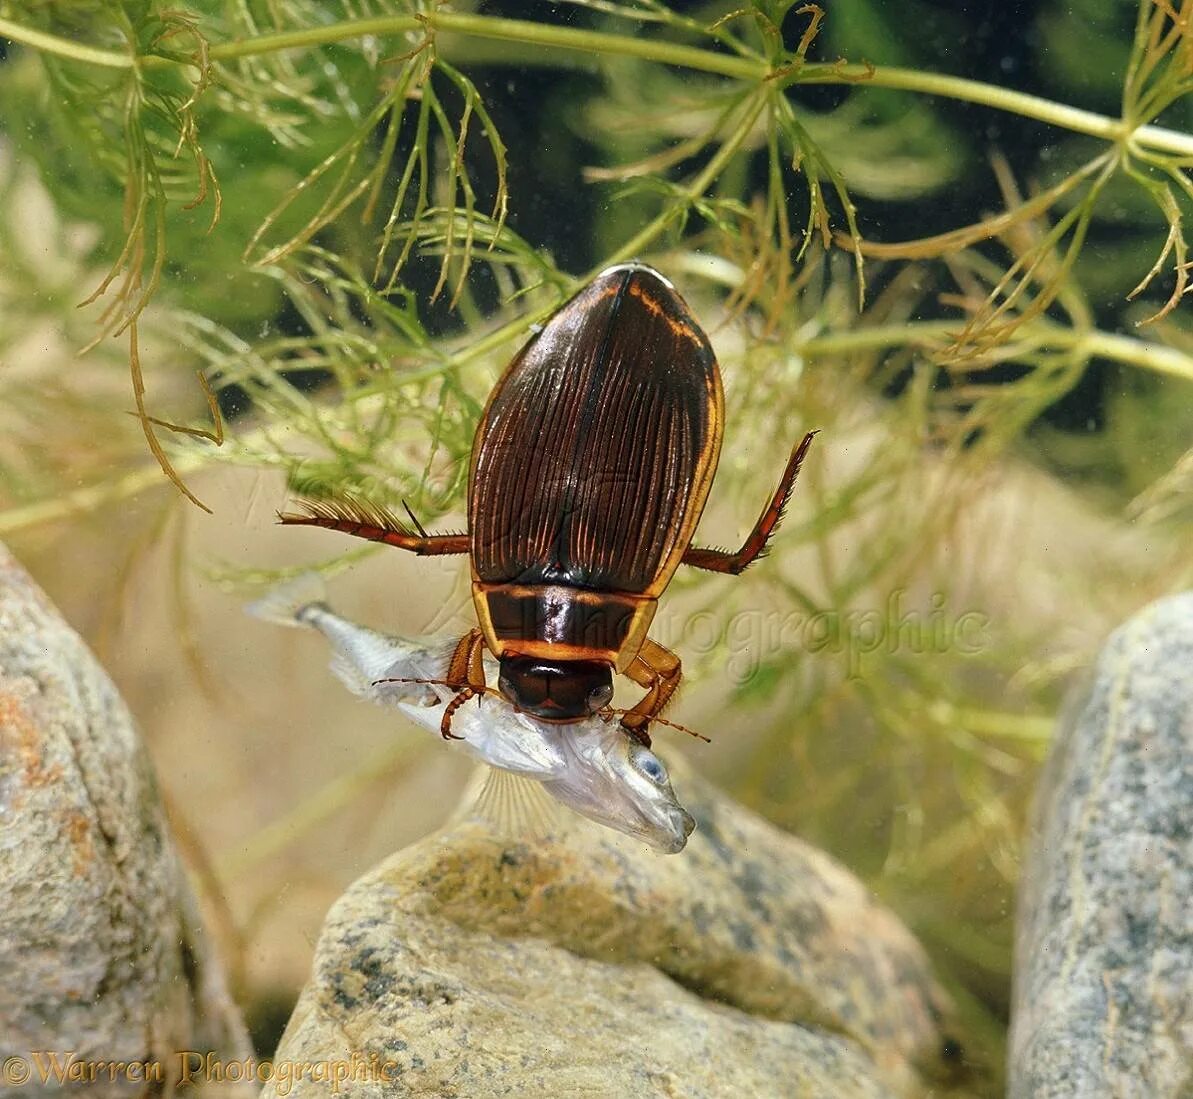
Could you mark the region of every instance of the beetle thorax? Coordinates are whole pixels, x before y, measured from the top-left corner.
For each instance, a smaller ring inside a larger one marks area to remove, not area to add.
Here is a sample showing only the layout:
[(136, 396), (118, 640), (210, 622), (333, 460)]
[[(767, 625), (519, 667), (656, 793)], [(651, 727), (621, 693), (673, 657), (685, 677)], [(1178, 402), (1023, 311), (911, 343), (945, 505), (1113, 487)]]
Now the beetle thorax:
[(474, 604), (487, 647), (499, 660), (508, 654), (555, 662), (596, 661), (623, 671), (640, 649), (657, 607), (655, 599), (635, 594), (616, 592), (600, 592), (559, 585), (486, 584), (478, 581), (473, 584)]

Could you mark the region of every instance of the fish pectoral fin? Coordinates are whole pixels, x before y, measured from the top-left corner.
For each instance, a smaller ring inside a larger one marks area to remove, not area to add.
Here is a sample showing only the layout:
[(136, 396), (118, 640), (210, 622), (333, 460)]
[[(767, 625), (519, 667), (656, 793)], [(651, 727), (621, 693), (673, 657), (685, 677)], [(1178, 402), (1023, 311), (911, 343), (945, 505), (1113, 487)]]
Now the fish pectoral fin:
[(372, 697), (375, 693), (373, 686), (373, 679), (363, 671), (350, 657), (340, 653), (334, 653), (329, 663), (329, 667), (335, 677), (353, 694), (375, 701), (382, 701)]
[(560, 833), (566, 821), (560, 805), (544, 788), (541, 782), (503, 770), (482, 765), (473, 776), (452, 821), (479, 820), (489, 825), (495, 833), (507, 838), (523, 840), (543, 840)]

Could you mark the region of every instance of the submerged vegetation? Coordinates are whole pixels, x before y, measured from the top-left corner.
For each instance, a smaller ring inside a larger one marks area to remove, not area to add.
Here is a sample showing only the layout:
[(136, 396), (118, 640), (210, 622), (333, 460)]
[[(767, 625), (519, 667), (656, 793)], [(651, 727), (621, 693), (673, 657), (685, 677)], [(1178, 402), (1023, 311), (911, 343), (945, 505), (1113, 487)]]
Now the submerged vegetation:
[[(205, 509), (202, 471), (220, 463), (278, 471), (305, 494), (353, 493), (388, 506), (408, 501), (425, 523), (461, 507), (472, 430), (489, 385), (526, 332), (601, 267), (630, 257), (647, 260), (675, 279), (709, 329), (723, 364), (729, 405), (727, 447), (713, 500), (763, 498), (775, 459), (806, 426), (824, 430), (773, 559), (738, 585), (686, 577), (672, 637), (697, 682), (734, 681), (721, 710), (751, 729), (724, 775), (748, 802), (831, 848), (876, 884), (923, 935), (974, 1018), (990, 1020), (978, 1043), (993, 1066), (1010, 962), (1009, 909), (1026, 798), (1068, 672), (1088, 655), (1089, 638), (1057, 652), (1032, 589), (1015, 598), (1016, 568), (987, 561), (1014, 530), (984, 536), (980, 509), (998, 492), (1037, 491), (1053, 477), (1086, 486), (1111, 530), (1130, 522), (1162, 539), (1193, 515), (1193, 338), (1187, 222), (1193, 203), (1193, 0), (1042, 4), (1036, 92), (951, 75), (948, 49), (930, 64), (884, 3), (700, 5), (580, 0), (525, 18), (387, 0), (0, 3), (0, 220), (0, 536), (94, 511), (157, 489), (166, 483)], [(1096, 553), (1063, 558), (1056, 592), (1119, 612), (1193, 576), (1175, 538), (1134, 589)], [(960, 31), (959, 17), (914, 3), (902, 17), (939, 46)], [(1045, 471), (1002, 490), (999, 471), (1024, 457)], [(745, 526), (752, 503), (718, 520)], [(238, 559), (229, 579), (261, 579)], [(900, 634), (915, 608), (918, 635)]]

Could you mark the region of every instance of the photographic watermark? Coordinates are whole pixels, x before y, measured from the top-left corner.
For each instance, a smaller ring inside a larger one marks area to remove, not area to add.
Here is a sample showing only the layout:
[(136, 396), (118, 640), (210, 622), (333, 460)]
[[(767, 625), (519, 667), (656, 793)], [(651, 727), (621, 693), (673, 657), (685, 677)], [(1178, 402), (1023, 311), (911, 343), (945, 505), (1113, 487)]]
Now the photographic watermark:
[(828, 654), (843, 659), (848, 679), (859, 678), (866, 658), (874, 653), (926, 655), (954, 653), (965, 656), (975, 655), (990, 646), (991, 616), (975, 609), (953, 610), (942, 592), (932, 593), (926, 606), (910, 606), (905, 590), (895, 589), (882, 607), (804, 610), (789, 608), (744, 608), (727, 614), (704, 609), (676, 619), (663, 619), (651, 633), (661, 643), (693, 657), (725, 651), (724, 672), (735, 685), (744, 685), (756, 675), (760, 667), (783, 655), (797, 660), (802, 655)]
[(247, 1058), (225, 1060), (213, 1053), (188, 1050), (175, 1051), (164, 1059), (116, 1060), (86, 1058), (73, 1051), (32, 1050), (26, 1055), (13, 1055), (0, 1062), (0, 1088), (40, 1088), (52, 1085), (138, 1085), (171, 1083), (176, 1087), (230, 1083), (259, 1086), (271, 1081), (278, 1096), (287, 1096), (297, 1083), (305, 1081), (320, 1084), (335, 1095), (347, 1084), (392, 1082), (400, 1076), (404, 1066), (375, 1054), (354, 1053), (346, 1058), (306, 1061)]

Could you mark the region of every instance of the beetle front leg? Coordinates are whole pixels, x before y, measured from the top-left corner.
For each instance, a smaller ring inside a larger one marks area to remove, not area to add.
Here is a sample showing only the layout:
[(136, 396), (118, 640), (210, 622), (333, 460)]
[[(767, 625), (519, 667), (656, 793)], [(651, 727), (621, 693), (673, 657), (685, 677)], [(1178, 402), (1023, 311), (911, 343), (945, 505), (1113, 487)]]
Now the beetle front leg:
[(625, 672), (630, 679), (648, 689), (647, 694), (623, 716), (621, 723), (626, 732), (647, 747), (651, 744), (648, 728), (652, 719), (662, 711), (679, 685), (681, 677), (681, 660), (676, 654), (648, 638)]
[(459, 707), (475, 696), (480, 697), (486, 686), (483, 664), (484, 641), (482, 632), (478, 629), (473, 629), (458, 642), (449, 661), (446, 680), (449, 684), (462, 688), (459, 694), (450, 702), (445, 710), (441, 724), (441, 736), (445, 739), (464, 739), (451, 733), (452, 718)]

